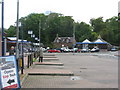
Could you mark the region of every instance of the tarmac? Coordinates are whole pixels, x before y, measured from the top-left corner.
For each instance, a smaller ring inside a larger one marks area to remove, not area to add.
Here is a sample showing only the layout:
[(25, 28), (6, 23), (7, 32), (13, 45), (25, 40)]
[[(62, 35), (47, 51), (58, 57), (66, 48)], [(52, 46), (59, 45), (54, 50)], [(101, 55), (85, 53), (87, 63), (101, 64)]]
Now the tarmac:
[(44, 62), (41, 62), (43, 63), (37, 61), (33, 63), (33, 65), (29, 68), (25, 68), (24, 70), (24, 74), (22, 75), (20, 75), (21, 87), (24, 88), (118, 88), (118, 60), (114, 59), (102, 58), (95, 55), (85, 54), (78, 54), (66, 53), (58, 54), (54, 53), (54, 54), (49, 53), (45, 53), (44, 56)]

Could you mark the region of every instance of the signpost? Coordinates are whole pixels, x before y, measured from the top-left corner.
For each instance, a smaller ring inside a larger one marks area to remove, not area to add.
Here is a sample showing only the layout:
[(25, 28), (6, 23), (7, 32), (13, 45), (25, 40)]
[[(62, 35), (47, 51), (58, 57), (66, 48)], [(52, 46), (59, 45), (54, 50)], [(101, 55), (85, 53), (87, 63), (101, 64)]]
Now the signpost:
[(0, 88), (20, 88), (20, 82), (18, 72), (17, 63), (16, 65), (16, 60), (15, 56), (7, 56), (3, 57), (0, 57), (0, 86), (1, 84)]

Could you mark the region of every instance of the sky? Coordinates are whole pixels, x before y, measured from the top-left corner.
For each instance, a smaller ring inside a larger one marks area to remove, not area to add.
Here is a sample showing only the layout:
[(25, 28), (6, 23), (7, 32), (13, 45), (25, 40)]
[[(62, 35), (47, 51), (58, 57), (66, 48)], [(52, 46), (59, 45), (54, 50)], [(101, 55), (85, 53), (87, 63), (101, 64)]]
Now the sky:
[[(104, 20), (108, 19), (114, 16), (117, 16), (118, 14), (118, 4), (119, 0), (19, 0), (20, 5), (19, 10), (19, 18), (24, 17), (30, 14), (31, 13), (45, 13), (46, 11), (50, 11), (63, 14), (65, 16), (72, 16), (75, 21), (78, 22), (84, 21), (85, 22), (89, 24), (90, 19), (93, 18), (103, 17)], [(8, 29), (10, 25), (15, 25), (17, 14), (17, 0), (4, 0), (4, 26), (7, 30)], [(1, 26), (1, 3), (0, 5), (0, 28)]]

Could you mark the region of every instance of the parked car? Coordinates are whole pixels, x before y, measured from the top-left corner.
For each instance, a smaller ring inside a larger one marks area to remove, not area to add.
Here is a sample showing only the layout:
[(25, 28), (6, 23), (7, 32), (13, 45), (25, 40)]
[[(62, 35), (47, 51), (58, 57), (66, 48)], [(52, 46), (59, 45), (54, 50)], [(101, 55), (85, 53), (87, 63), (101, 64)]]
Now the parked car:
[(71, 49), (72, 52), (80, 52), (80, 49), (76, 48)]
[(63, 50), (65, 51), (63, 52), (71, 52), (71, 49), (67, 48)]
[(117, 49), (115, 48), (111, 48), (110, 51), (117, 51)]
[(91, 50), (84, 48), (80, 50), (82, 51), (80, 52), (89, 52)]
[(99, 52), (100, 50), (101, 49), (94, 47), (96, 48), (91, 49), (91, 52)]
[(51, 53), (56, 53), (54, 52), (60, 53), (62, 51), (54, 49), (49, 49), (48, 52)]
[(59, 52), (63, 52), (65, 51), (61, 48), (59, 48), (55, 49), (61, 51)]
[(80, 52), (81, 50), (82, 49), (78, 49), (77, 52)]

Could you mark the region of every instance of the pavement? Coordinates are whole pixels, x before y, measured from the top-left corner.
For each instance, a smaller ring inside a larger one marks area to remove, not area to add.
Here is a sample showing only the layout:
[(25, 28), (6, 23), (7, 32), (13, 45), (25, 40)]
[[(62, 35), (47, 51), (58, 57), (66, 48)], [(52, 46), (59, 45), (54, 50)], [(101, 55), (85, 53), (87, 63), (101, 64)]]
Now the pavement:
[(41, 62), (43, 63), (39, 62), (34, 62), (35, 65), (54, 65), (63, 66), (65, 64), (61, 63), (51, 62)]
[[(21, 83), (22, 88), (118, 88), (118, 61), (116, 58), (112, 58), (112, 57), (111, 53), (89, 53), (79, 53), (75, 54), (69, 53), (64, 53), (56, 54), (58, 53), (50, 54), (52, 53), (47, 53), (46, 55), (45, 53), (45, 58), (43, 63), (36, 62), (28, 69), (26, 68), (23, 75), (21, 75)], [(57, 58), (59, 59), (49, 61), (45, 60), (49, 58)], [(64, 65), (59, 65), (59, 64), (63, 64)], [(108, 56), (111, 55), (110, 57)], [(107, 59), (106, 57), (107, 55)]]
[[(44, 54), (44, 56), (43, 61), (45, 62), (38, 62), (38, 58), (37, 61), (33, 63), (33, 65), (28, 68), (26, 68), (24, 69), (24, 73), (22, 76), (20, 73), (20, 77), (21, 85), (23, 85), (23, 83), (27, 78), (28, 76), (35, 75), (33, 76), (38, 75), (42, 75), (47, 76), (45, 75), (50, 76), (73, 76), (74, 75), (73, 72), (72, 72), (69, 70), (64, 70), (60, 68), (63, 66), (64, 66), (64, 64), (57, 61), (60, 60), (53, 54)], [(26, 64), (27, 62), (27, 57), (25, 57), (26, 62), (25, 65), (28, 65)], [(51, 68), (49, 67), (49, 68), (46, 66), (54, 66)], [(54, 67), (57, 66), (57, 68)], [(21, 73), (21, 72), (22, 71), (18, 72)], [(51, 61), (53, 62), (50, 62)]]

